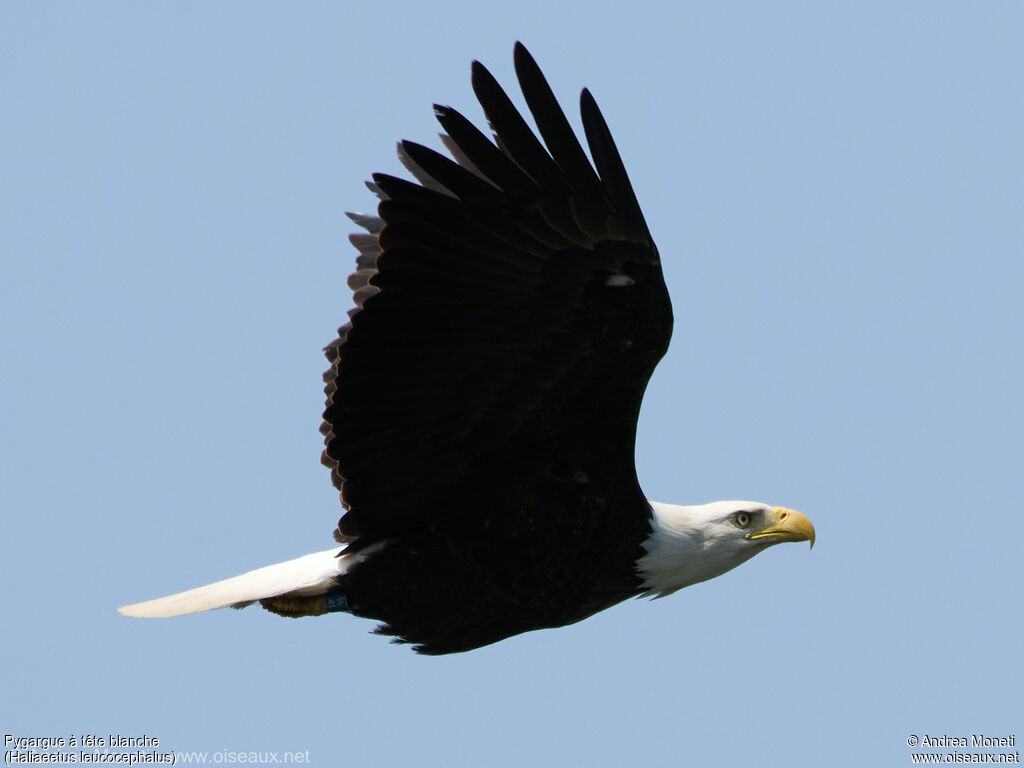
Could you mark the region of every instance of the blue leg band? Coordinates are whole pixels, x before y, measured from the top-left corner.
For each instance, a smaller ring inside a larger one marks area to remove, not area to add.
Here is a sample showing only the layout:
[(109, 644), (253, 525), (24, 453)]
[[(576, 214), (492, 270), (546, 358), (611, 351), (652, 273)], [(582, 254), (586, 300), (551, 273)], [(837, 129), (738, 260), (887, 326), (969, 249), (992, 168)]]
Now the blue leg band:
[(349, 612), (351, 611), (346, 594), (343, 593), (339, 594), (331, 594), (326, 596), (326, 606), (327, 612)]

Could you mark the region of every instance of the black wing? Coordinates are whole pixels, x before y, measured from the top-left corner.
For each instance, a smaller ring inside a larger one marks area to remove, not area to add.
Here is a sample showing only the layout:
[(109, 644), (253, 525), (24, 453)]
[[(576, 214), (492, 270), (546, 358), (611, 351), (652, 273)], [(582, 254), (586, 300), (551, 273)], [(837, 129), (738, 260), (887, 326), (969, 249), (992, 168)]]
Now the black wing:
[(444, 526), (448, 511), (479, 503), (481, 514), (527, 517), (546, 506), (532, 501), (572, 487), (586, 486), (589, 499), (635, 499), (635, 504), (596, 504), (581, 524), (617, 528), (647, 524), (634, 466), (635, 429), (644, 389), (671, 336), (672, 314), (658, 256), (611, 135), (589, 91), (581, 95), (582, 118), (596, 173), (534, 60), (521, 44), (515, 47), (518, 80), (545, 144), (539, 141), (489, 72), (474, 61), (472, 84), (495, 134), (496, 145), (453, 108), (434, 106), (455, 162), (421, 145), (402, 141), (399, 153), (420, 184), (378, 174), (370, 186), (380, 195), (379, 218), (352, 216), (368, 232), (351, 238), (361, 253), (350, 281), (357, 306), (327, 351), (324, 465), (329, 466), (347, 512), (340, 521), (338, 537), (358, 549), (379, 540)]

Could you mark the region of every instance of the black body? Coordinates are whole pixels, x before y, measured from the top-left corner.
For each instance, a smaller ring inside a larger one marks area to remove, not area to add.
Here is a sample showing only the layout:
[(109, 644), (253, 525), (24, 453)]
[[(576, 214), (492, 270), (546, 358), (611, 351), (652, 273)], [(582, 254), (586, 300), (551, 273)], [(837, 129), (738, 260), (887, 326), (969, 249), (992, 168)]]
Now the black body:
[(596, 174), (532, 57), (517, 43), (514, 62), (523, 93), (546, 145), (546, 151), (484, 66), (473, 64), (473, 85), (496, 135), (496, 146), (452, 108), (435, 107), (458, 164), (418, 144), (400, 145), (421, 184), (375, 174), (380, 219), (352, 217), (371, 231), (353, 239), (362, 252), (349, 284), (356, 292), (356, 308), (328, 351), (324, 460), (347, 508), (335, 534), (352, 554), (384, 540), (388, 543), (342, 577), (339, 586), (354, 614), (384, 621), (378, 630), (431, 655), (472, 649), (523, 631), (572, 623), (639, 592), (635, 563), (650, 530), (649, 509), (634, 472), (634, 439), (641, 399), (649, 377), (668, 346), (673, 317), (657, 254), (611, 136), (589, 92), (583, 91), (580, 107)]

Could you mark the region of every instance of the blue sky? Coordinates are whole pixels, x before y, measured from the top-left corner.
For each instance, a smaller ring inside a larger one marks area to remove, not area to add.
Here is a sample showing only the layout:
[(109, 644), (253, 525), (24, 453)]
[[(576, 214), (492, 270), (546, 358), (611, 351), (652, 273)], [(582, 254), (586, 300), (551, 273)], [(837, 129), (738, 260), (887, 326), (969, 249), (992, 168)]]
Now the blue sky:
[[(1022, 259), (1024, 255), (1024, 9), (1017, 3), (596, 3), (399, 3), (5, 3), (0, 9), (0, 317), (4, 629), (0, 724), (11, 735), (150, 734), (171, 750), (305, 751), (314, 765), (909, 765), (908, 735), (1023, 734), (1020, 540)], [(155, 622), (122, 618), (114, 608), (327, 547), (340, 510), (326, 470), (319, 466), (322, 352), (351, 305), (344, 281), (354, 262), (344, 211), (374, 207), (361, 181), (375, 171), (398, 172), (393, 143), (403, 137), (438, 146), (430, 103), (448, 103), (479, 118), (469, 85), (469, 61), (479, 57), (513, 93), (512, 43), (527, 43), (574, 121), (579, 88), (590, 86), (612, 128), (663, 259), (677, 318), (673, 344), (647, 391), (636, 461), (649, 497), (678, 504), (747, 497), (804, 510), (818, 527), (818, 546), (779, 546), (724, 577), (655, 602), (634, 600), (568, 629), (531, 633), (469, 654), (425, 659), (368, 634), (373, 624), (343, 616), (289, 622), (251, 608)]]

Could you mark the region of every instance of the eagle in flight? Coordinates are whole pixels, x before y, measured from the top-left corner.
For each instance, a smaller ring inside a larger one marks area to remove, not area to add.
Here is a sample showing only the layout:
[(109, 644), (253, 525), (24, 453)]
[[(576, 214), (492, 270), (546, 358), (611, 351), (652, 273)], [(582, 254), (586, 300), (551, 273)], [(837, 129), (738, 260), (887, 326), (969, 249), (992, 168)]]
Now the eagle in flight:
[(531, 54), (517, 43), (514, 66), (539, 139), (486, 67), (474, 61), (471, 82), (489, 123), (493, 140), (447, 105), (434, 108), (450, 158), (417, 143), (401, 141), (397, 153), (416, 182), (377, 173), (368, 185), (379, 199), (377, 215), (349, 215), (363, 231), (350, 237), (359, 254), (349, 282), (355, 305), (327, 351), (324, 461), (346, 509), (334, 533), (337, 546), (182, 593), (120, 608), (125, 616), (164, 617), (259, 602), (267, 610), (290, 618), (344, 612), (381, 621), (377, 631), (428, 655), (471, 650), (526, 631), (570, 625), (633, 596), (660, 596), (719, 575), (779, 542), (814, 541), (815, 530), (803, 513), (747, 500), (684, 506), (648, 501), (639, 485), (633, 459), (637, 420), (648, 379), (669, 345), (673, 316), (658, 253), (608, 128), (589, 90), (581, 91), (581, 114), (592, 165)]

